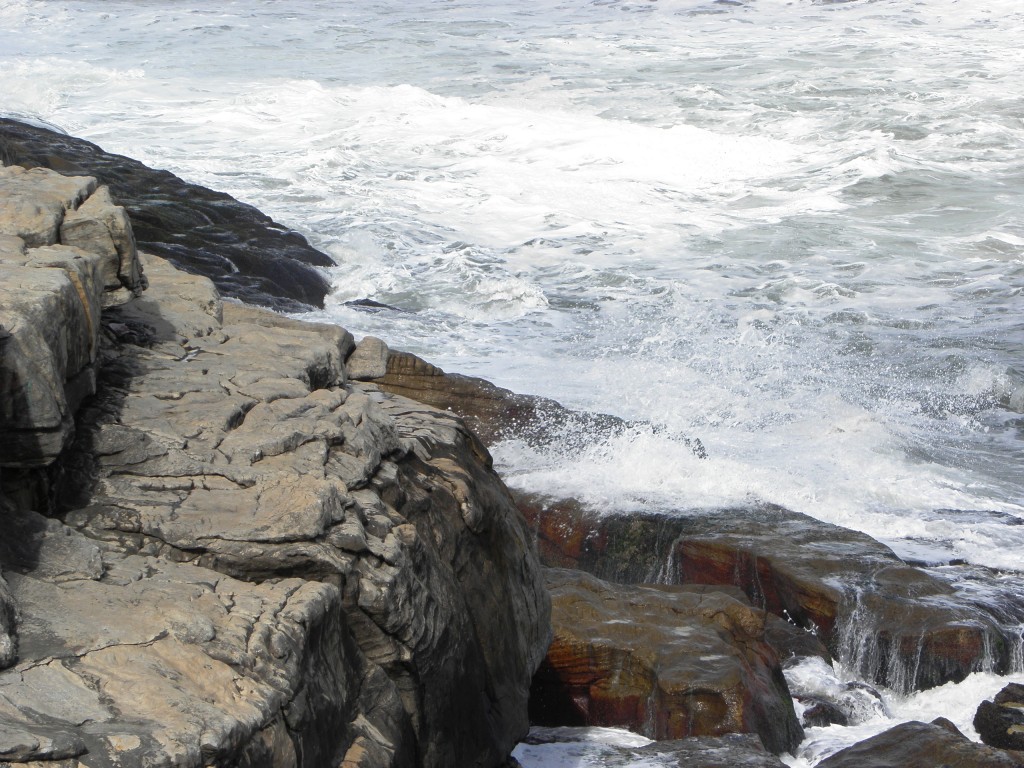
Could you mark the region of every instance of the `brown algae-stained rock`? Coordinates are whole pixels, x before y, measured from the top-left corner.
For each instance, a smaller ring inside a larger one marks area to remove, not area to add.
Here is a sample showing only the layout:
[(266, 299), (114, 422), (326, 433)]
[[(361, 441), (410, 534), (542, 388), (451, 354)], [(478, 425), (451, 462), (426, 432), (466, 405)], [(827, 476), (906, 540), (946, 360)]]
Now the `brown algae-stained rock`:
[(555, 637), (544, 663), (534, 679), (531, 710), (534, 721), (546, 725), (592, 725), (625, 727), (656, 740), (755, 732), (770, 752), (791, 751), (803, 737), (777, 657), (764, 639), (765, 613), (708, 586), (625, 586), (610, 584), (583, 572), (555, 569), (547, 571), (547, 582), (553, 596), (552, 615)]

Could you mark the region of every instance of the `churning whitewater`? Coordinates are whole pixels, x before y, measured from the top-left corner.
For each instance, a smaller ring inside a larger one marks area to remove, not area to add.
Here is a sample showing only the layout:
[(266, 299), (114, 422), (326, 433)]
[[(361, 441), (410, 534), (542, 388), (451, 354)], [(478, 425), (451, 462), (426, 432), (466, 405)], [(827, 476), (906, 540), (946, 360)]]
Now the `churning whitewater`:
[[(611, 438), (571, 435), (544, 450), (508, 441), (493, 452), (510, 485), (627, 509), (677, 510), (761, 499), (867, 533), (914, 561), (938, 566), (956, 562), (993, 568), (993, 588), (1020, 591), (1024, 538), (1024, 106), (1020, 98), (1024, 9), (1014, 0), (978, 4), (946, 0), (609, 0), (513, 3), (476, 0), (358, 3), (167, 0), (0, 0), (0, 113), (41, 121), (254, 204), (334, 257), (334, 292), (320, 318), (377, 336), (453, 371), (483, 376), (500, 385), (638, 421), (642, 425)], [(965, 681), (947, 701), (955, 708), (1006, 678)], [(372, 313), (345, 303), (362, 297), (398, 308)], [(695, 458), (685, 438), (700, 438), (709, 458)], [(804, 761), (829, 753), (813, 735)], [(900, 717), (894, 704), (880, 718)]]

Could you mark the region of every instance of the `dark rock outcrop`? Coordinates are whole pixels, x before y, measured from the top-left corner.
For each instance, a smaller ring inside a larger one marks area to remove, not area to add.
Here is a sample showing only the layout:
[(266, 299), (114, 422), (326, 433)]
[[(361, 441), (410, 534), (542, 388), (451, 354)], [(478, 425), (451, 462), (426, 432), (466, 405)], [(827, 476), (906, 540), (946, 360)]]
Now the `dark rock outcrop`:
[(1024, 685), (1012, 683), (1003, 688), (992, 700), (983, 701), (976, 712), (973, 723), (983, 742), (992, 746), (1011, 750), (1024, 751)]
[(886, 547), (867, 536), (768, 504), (733, 509), (689, 510), (677, 515), (637, 514), (596, 514), (571, 501), (553, 501), (521, 495), (518, 505), (535, 530), (542, 561), (549, 566), (583, 569), (611, 582), (728, 585), (739, 587), (752, 603), (805, 628), (825, 642), (831, 653), (866, 678), (902, 691), (926, 688), (964, 677), (982, 668), (1005, 669), (1009, 662), (1010, 637), (984, 608), (963, 599), (946, 583), (904, 563)]
[(838, 725), (845, 726), (849, 725), (849, 719), (843, 710), (832, 702), (823, 700), (808, 700), (800, 702), (806, 705), (801, 717), (801, 725), (806, 728), (815, 727), (824, 727), (830, 725)]
[[(91, 258), (120, 259), (118, 249), (27, 246), (17, 233), (4, 241), (18, 275), (45, 274), (51, 282), (23, 300), (33, 318), (53, 311), (52, 325), (63, 330), (37, 349), (55, 372), (17, 362), (30, 345), (4, 345), (1, 370), (25, 371), (19, 382), (50, 380), (61, 425), (58, 438), (21, 439), (26, 450), (47, 442), (28, 462), (20, 448), (0, 458), (0, 652), (8, 668), (0, 674), (0, 760), (13, 763), (77, 760), (89, 765), (407, 766), (501, 765), (528, 727), (526, 709), (530, 680), (550, 641), (549, 605), (531, 537), (481, 444), (450, 414), (346, 381), (344, 362), (355, 345), (342, 328), (297, 322), (258, 308), (222, 302), (210, 280), (180, 272), (159, 257), (140, 255), (151, 285), (146, 294), (100, 313), (106, 283), (99, 268), (79, 273), (83, 296), (64, 292), (69, 273)], [(86, 398), (57, 397), (80, 362), (92, 371)], [(2, 444), (17, 432), (10, 418), (2, 424)], [(11, 375), (0, 389), (12, 403)], [(15, 340), (22, 323), (4, 325)]]
[(0, 670), (11, 665), (17, 657), (16, 626), (17, 618), (15, 604), (1, 569), (0, 571)]
[(48, 168), (69, 176), (93, 176), (108, 187), (119, 203), (127, 208), (140, 249), (164, 257), (182, 269), (211, 278), (222, 295), (284, 311), (298, 311), (311, 306), (321, 306), (330, 286), (320, 267), (334, 266), (331, 258), (310, 246), (302, 235), (277, 224), (260, 211), (229, 196), (183, 180), (166, 171), (155, 170), (129, 158), (109, 153), (90, 142), (14, 120), (0, 118), (0, 160), (6, 165)]
[(960, 733), (947, 721), (938, 720), (929, 724), (913, 721), (901, 724), (878, 735), (840, 751), (817, 764), (817, 768), (921, 768), (935, 768), (939, 766), (955, 766), (959, 768), (1020, 768), (1023, 764), (1019, 758), (1006, 752), (972, 742)]
[(729, 733), (756, 733), (769, 751), (777, 753), (793, 749), (803, 737), (776, 654), (764, 640), (765, 614), (748, 604), (707, 587), (615, 586), (582, 572), (556, 569), (547, 571), (547, 584), (552, 593), (553, 644), (534, 680), (531, 701), (531, 720), (542, 725), (617, 725), (662, 741), (694, 736), (718, 736)]

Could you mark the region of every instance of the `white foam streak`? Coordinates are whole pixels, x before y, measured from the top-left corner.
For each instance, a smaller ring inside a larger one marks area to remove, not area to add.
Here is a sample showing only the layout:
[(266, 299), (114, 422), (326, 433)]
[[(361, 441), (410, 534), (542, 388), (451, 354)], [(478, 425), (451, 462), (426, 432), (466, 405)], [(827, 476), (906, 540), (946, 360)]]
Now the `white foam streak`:
[[(793, 768), (809, 768), (840, 750), (876, 735), (902, 722), (915, 721), (928, 723), (940, 717), (950, 720), (969, 739), (978, 741), (978, 735), (973, 725), (973, 716), (982, 701), (991, 698), (1009, 682), (1024, 682), (1024, 674), (1001, 676), (978, 671), (959, 683), (951, 683), (904, 697), (897, 696), (883, 689), (881, 693), (884, 711), (865, 709), (866, 718), (850, 726), (813, 727), (806, 729), (806, 738), (798, 747), (794, 756), (782, 755), (783, 761)], [(786, 673), (791, 686), (807, 695), (821, 695), (834, 698), (847, 691), (844, 673), (823, 668), (817, 661), (808, 661)]]

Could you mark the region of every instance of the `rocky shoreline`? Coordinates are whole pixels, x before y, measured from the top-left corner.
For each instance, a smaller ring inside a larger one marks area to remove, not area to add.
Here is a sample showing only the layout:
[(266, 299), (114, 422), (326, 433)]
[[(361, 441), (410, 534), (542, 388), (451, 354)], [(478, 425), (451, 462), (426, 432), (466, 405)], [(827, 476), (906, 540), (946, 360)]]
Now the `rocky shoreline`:
[[(616, 431), (626, 423), (448, 373), (371, 337), (358, 343), (342, 328), (295, 321), (273, 312), (322, 302), (324, 255), (248, 206), (67, 136), (0, 119), (0, 486), (0, 766), (504, 766), (531, 726), (624, 726), (657, 742), (623, 756), (659, 755), (683, 765), (782, 766), (776, 755), (796, 748), (806, 726), (843, 718), (842, 702), (816, 701), (790, 690), (782, 670), (800, 659), (841, 657), (877, 683), (909, 691), (962, 679), (973, 670), (1007, 671), (1018, 639), (1006, 629), (1006, 612), (1024, 619), (1024, 600), (994, 607), (863, 536), (775, 507), (691, 511), (675, 517), (626, 515), (510, 492), (494, 473), (486, 445), (508, 434), (543, 442), (554, 426)], [(942, 725), (919, 725), (827, 765), (878, 764), (896, 749), (903, 765), (1022, 765), (1014, 740), (983, 748)], [(1015, 693), (988, 703), (986, 719), (1015, 734)]]
[[(106, 227), (109, 220), (128, 221), (93, 179), (9, 166), (0, 175), (4, 212), (0, 246), (3, 398), (2, 527), (5, 672), (0, 673), (0, 758), (11, 763), (79, 760), (86, 765), (229, 764), (384, 766), (500, 765), (526, 732), (529, 682), (549, 643), (549, 604), (531, 537), (478, 441), (451, 416), (346, 380), (344, 361), (355, 347), (350, 334), (336, 327), (304, 324), (247, 305), (224, 303), (208, 279), (180, 272), (157, 256), (136, 253), (130, 227)], [(78, 222), (87, 219), (108, 241), (77, 238)]]

